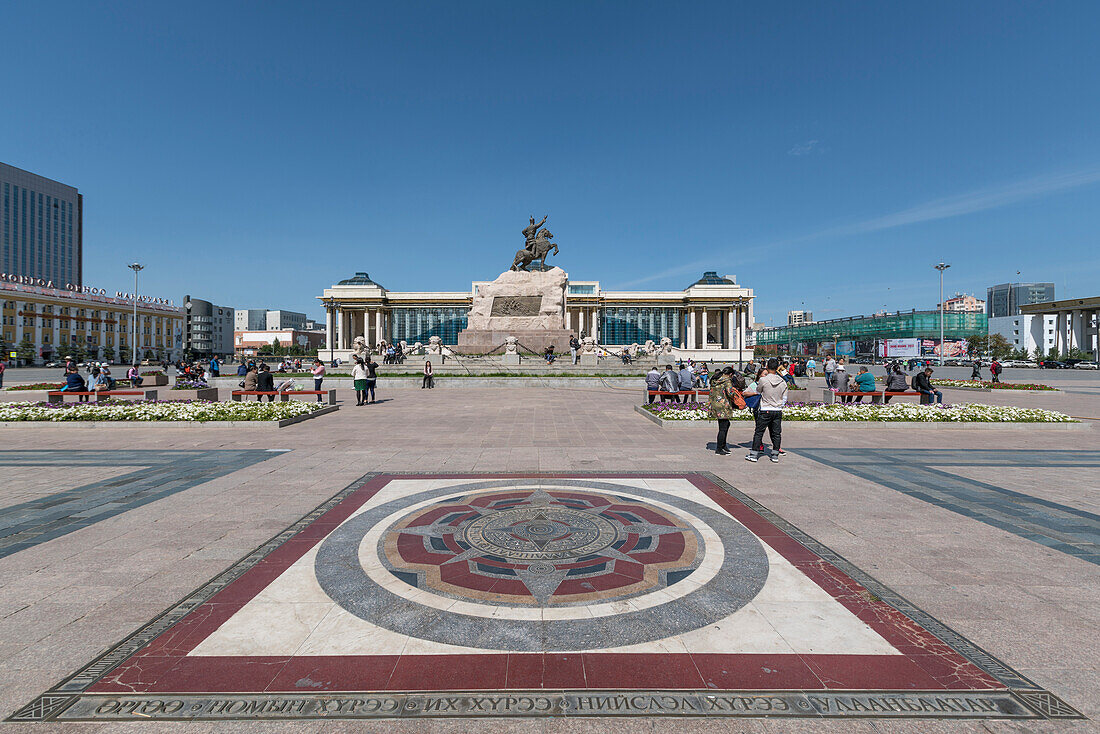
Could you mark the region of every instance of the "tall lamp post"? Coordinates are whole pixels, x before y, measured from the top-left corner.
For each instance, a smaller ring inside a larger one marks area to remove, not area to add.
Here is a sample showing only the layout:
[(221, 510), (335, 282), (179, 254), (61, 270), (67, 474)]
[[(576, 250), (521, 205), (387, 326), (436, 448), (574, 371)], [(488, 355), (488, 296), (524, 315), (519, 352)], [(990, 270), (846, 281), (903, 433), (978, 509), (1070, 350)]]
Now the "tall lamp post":
[(134, 271), (135, 287), (134, 285), (133, 304), (132, 335), (131, 348), (131, 359), (132, 367), (136, 368), (138, 363), (137, 348), (137, 314), (138, 292), (138, 273), (145, 267), (139, 263), (135, 262), (128, 265), (129, 268)]
[(943, 273), (951, 265), (941, 262), (933, 267), (939, 271), (940, 277), (939, 323), (940, 329), (939, 352), (939, 366), (943, 367), (944, 359), (944, 312), (943, 289)]

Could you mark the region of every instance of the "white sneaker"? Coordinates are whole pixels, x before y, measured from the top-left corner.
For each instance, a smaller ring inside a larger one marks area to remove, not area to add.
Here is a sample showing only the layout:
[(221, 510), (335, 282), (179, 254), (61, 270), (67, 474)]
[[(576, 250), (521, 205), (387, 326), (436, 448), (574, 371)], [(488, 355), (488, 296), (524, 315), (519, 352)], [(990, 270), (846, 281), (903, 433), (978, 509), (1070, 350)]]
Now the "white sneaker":
[(746, 461), (754, 462), (754, 463), (758, 461), (758, 457), (754, 455), (750, 454), (744, 457)]
[(780, 461), (779, 457), (777, 454), (773, 454), (769, 456), (771, 463), (779, 463)]

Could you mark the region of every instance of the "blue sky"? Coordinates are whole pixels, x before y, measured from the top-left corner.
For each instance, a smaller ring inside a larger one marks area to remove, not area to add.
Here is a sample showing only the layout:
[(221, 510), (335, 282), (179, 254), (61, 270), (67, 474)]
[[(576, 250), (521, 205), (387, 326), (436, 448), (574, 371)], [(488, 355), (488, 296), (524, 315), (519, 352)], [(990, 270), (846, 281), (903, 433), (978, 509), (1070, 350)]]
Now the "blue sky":
[(1055, 281), (1058, 296), (1096, 295), (1100, 279), (1099, 2), (758, 3), (502, 2), (5, 3), (4, 73), (0, 75), (0, 160), (78, 187), (85, 196), (85, 283), (125, 289), (134, 257), (146, 262), (142, 291), (179, 300), (185, 292), (229, 306), (288, 308), (320, 315), (315, 298), (324, 287), (361, 269), (393, 290), (461, 290), (506, 268), (519, 245), (528, 214), (547, 215), (562, 251), (555, 261), (575, 279), (598, 279), (608, 288), (681, 289), (707, 269), (732, 274), (757, 292), (757, 319), (774, 324), (803, 304), (820, 318), (936, 304), (936, 261), (948, 261), (947, 290), (983, 293), (987, 285), (1017, 279)]

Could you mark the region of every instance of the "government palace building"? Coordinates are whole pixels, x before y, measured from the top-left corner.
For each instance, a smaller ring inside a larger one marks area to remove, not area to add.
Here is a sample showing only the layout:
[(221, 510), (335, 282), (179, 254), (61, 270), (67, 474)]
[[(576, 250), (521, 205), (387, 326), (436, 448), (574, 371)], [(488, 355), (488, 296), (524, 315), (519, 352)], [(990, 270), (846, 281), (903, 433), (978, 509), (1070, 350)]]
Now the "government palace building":
[[(565, 327), (580, 336), (591, 336), (609, 353), (616, 354), (625, 346), (670, 338), (677, 357), (723, 361), (747, 361), (751, 356), (750, 326), (753, 322), (753, 290), (738, 285), (734, 276), (709, 271), (681, 291), (612, 291), (602, 289), (599, 280), (566, 281)], [(486, 281), (472, 282), (470, 290), (458, 292), (391, 292), (362, 271), (325, 289), (320, 299), (326, 311), (327, 346), (322, 355), (348, 361), (355, 337), (363, 337), (368, 345), (387, 343), (427, 344), (432, 336), (440, 337), (444, 345), (455, 345), (459, 334), (467, 325), (467, 318), (475, 293)]]

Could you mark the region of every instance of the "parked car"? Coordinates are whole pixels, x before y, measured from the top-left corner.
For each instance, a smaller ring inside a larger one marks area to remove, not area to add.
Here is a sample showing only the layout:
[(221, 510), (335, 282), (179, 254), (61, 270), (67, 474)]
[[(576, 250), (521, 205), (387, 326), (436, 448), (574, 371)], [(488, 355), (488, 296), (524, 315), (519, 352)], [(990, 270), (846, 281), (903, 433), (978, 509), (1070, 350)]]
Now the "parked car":
[(1083, 361), (1075, 365), (1075, 369), (1079, 369), (1096, 370), (1100, 368), (1095, 362), (1087, 362)]
[(1046, 369), (1067, 369), (1066, 365), (1062, 362), (1055, 360), (1044, 360), (1039, 363), (1041, 368)]

